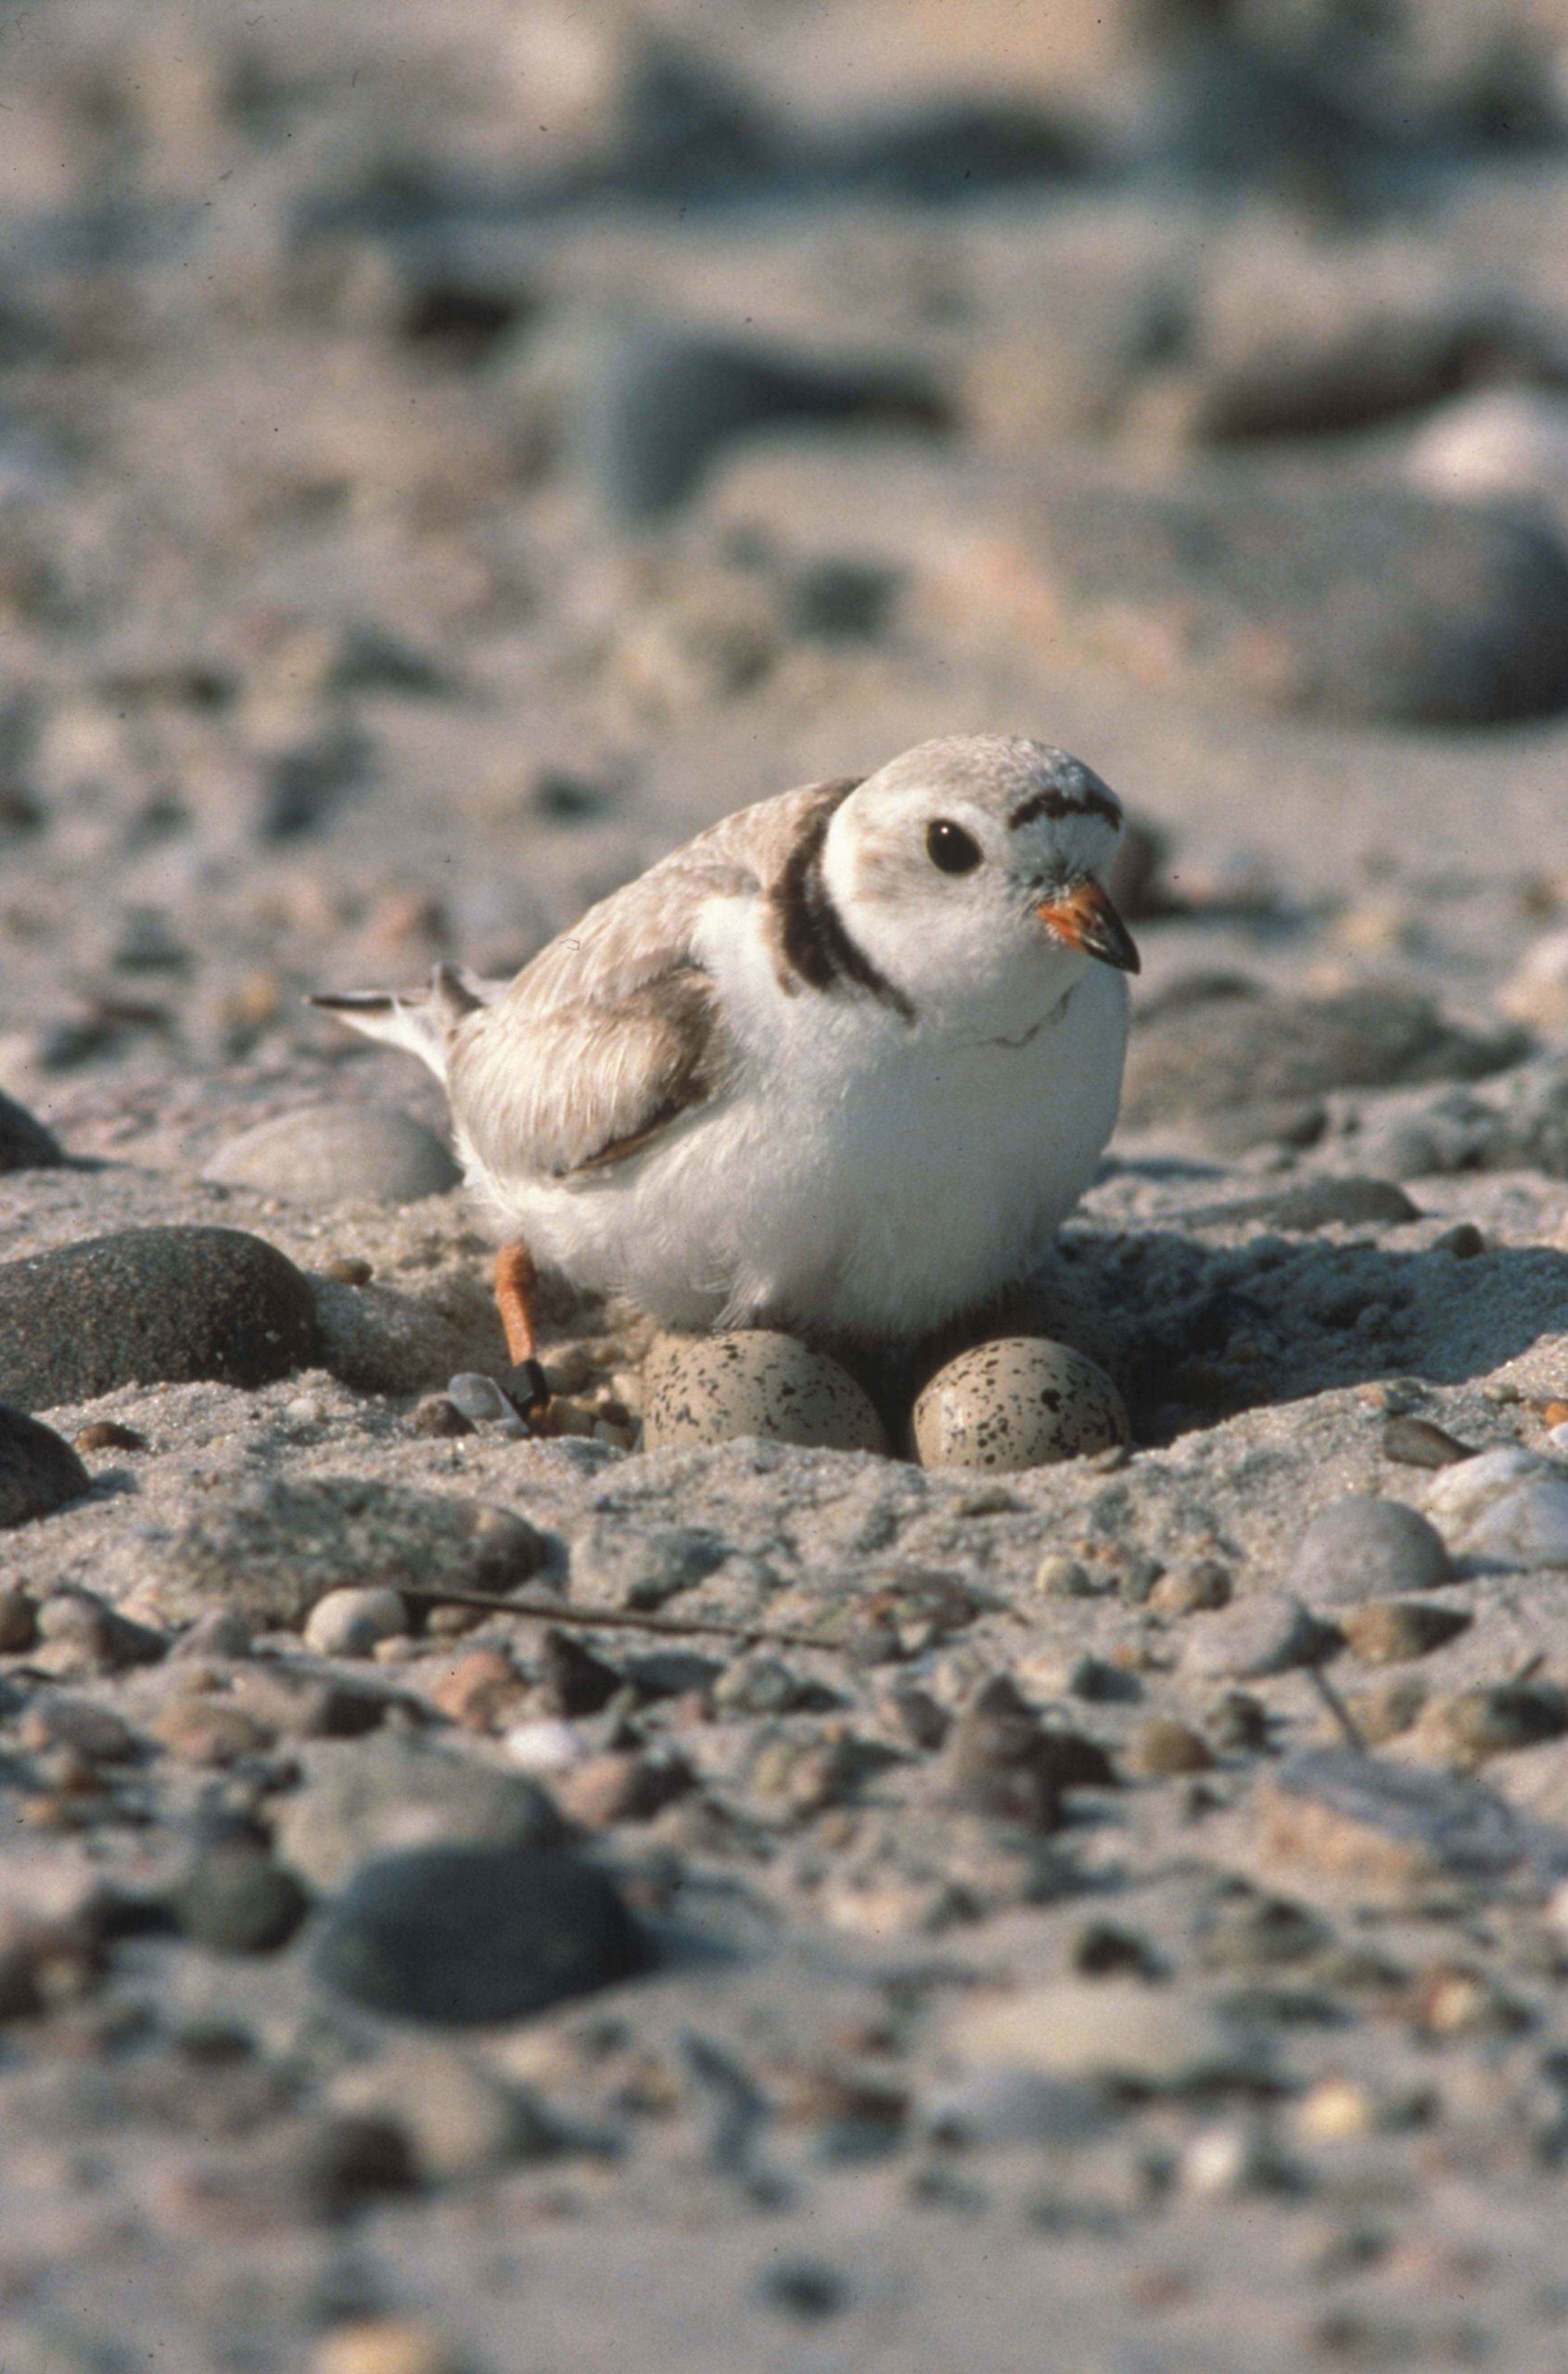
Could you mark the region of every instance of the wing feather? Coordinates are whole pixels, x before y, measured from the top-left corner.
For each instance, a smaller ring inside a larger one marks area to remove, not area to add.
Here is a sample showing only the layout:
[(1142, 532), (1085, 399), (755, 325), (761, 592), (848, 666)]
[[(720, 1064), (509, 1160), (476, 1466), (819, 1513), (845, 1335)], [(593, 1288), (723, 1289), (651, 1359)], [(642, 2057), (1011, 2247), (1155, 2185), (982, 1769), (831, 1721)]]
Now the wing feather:
[(834, 782), (786, 793), (727, 817), (595, 906), (529, 964), (494, 1003), (468, 1017), (453, 1035), (447, 1077), (458, 1134), (479, 1162), (495, 1175), (569, 1176), (627, 1160), (723, 1087), (734, 1058), (714, 987), (695, 956), (693, 941), (698, 916), (710, 899), (764, 895), (824, 803), (843, 798), (849, 785)]

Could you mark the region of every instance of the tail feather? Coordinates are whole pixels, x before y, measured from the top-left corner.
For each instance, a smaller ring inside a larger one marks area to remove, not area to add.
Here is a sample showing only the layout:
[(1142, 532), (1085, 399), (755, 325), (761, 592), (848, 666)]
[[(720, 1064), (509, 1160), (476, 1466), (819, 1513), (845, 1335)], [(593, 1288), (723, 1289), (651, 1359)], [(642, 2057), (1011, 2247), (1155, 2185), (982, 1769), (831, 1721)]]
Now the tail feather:
[(417, 1056), (444, 1084), (452, 1034), (463, 1019), (497, 997), (504, 984), (486, 981), (452, 964), (436, 965), (427, 989), (394, 991), (363, 990), (313, 995), (309, 1002), (367, 1036)]

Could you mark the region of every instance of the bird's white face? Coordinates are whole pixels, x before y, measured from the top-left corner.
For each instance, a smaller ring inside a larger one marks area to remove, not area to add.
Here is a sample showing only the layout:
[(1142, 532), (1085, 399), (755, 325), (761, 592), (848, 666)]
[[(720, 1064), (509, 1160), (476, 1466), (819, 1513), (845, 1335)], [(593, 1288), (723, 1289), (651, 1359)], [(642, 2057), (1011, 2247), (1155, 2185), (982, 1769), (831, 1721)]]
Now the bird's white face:
[(848, 930), (875, 965), (921, 1015), (955, 1019), (968, 1009), (1030, 1015), (1051, 1012), (1091, 962), (1136, 972), (1138, 954), (1103, 885), (1121, 829), (1120, 806), (1089, 769), (1044, 745), (998, 740), (922, 746), (867, 780), (843, 802), (830, 827), (823, 853), (825, 880)]

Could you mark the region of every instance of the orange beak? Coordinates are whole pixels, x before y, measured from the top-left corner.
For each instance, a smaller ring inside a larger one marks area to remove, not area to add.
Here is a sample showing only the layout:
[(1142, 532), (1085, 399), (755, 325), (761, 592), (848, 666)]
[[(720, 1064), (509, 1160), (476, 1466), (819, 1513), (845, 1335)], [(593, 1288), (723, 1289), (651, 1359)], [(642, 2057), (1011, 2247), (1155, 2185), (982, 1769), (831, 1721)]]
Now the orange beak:
[(1087, 878), (1076, 884), (1061, 897), (1039, 905), (1035, 912), (1050, 932), (1065, 944), (1126, 973), (1136, 974), (1141, 970), (1141, 958), (1135, 943), (1104, 889), (1094, 880)]

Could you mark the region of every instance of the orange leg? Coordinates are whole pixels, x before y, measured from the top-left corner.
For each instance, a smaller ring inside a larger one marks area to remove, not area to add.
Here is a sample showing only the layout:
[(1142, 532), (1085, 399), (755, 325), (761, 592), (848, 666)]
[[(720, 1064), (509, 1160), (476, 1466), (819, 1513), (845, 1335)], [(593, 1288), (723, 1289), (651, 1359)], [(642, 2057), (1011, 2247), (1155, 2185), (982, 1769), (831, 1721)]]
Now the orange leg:
[(504, 1327), (513, 1369), (505, 1389), (535, 1433), (549, 1432), (550, 1392), (537, 1353), (531, 1303), (538, 1274), (527, 1246), (519, 1240), (502, 1248), (497, 1257), (495, 1272), (495, 1299)]

